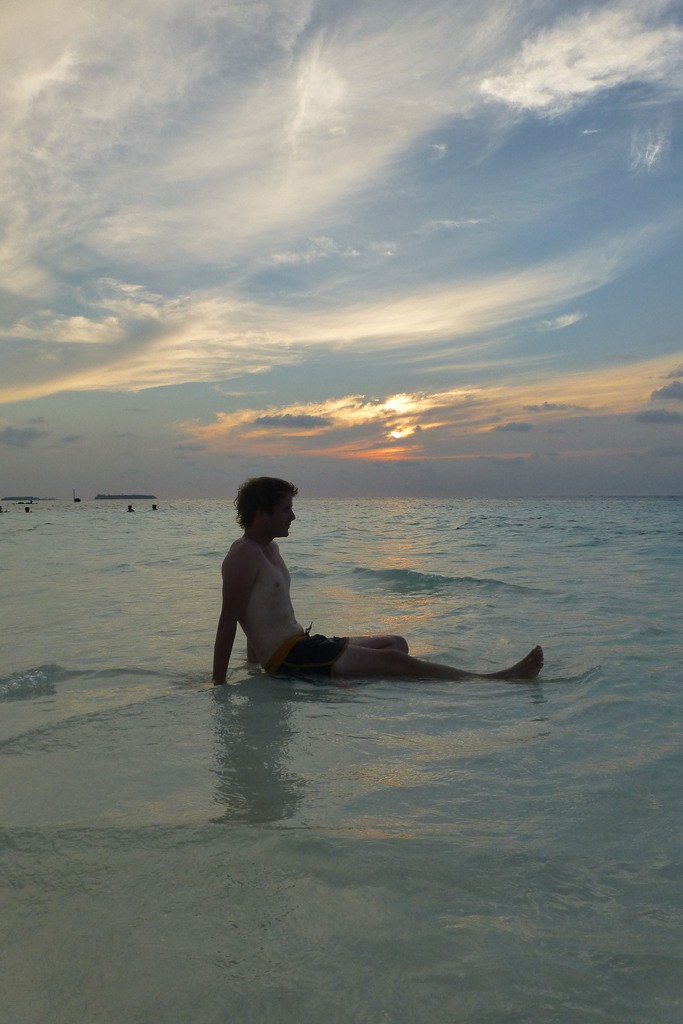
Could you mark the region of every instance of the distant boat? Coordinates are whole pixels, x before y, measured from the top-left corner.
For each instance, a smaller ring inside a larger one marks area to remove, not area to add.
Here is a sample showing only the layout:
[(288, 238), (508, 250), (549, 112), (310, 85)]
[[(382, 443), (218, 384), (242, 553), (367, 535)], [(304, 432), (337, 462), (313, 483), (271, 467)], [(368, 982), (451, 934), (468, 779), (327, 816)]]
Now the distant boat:
[(73, 491), (73, 499), (74, 503), (79, 503), (81, 500), (81, 498), (76, 496), (76, 493), (74, 488)]

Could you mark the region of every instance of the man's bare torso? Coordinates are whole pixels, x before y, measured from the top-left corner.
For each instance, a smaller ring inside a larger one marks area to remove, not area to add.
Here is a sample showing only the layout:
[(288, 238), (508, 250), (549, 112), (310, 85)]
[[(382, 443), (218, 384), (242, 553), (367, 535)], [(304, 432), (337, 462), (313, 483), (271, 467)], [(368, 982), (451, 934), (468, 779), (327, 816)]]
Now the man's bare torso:
[(234, 554), (239, 554), (239, 560), (255, 577), (245, 608), (239, 620), (242, 627), (260, 664), (264, 667), (272, 654), (288, 639), (296, 635), (304, 635), (305, 631), (296, 619), (290, 596), (290, 574), (275, 542), (264, 545), (243, 536), (232, 545), (223, 565), (224, 578), (229, 584)]

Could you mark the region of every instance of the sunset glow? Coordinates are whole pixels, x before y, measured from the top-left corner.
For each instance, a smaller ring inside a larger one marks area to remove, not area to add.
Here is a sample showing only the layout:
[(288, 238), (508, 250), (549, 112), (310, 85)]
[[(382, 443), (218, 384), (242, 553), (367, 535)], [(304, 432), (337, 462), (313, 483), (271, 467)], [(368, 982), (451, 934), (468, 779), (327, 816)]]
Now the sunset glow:
[(0, 39), (2, 210), (0, 317), (0, 445), (4, 490), (22, 493), (144, 489), (179, 495), (232, 493), (241, 476), (266, 471), (294, 477), (310, 493), (679, 493), (683, 487), (683, 319), (680, 119), (683, 75), (683, 28), (678, 7), (664, 0), (602, 4), (420, 4), (397, 0), (330, 5), (312, 0), (257, 0), (256, 5), (178, 1), (163, 5), (62, 3), (56, 19), (50, 0), (3, 8)]

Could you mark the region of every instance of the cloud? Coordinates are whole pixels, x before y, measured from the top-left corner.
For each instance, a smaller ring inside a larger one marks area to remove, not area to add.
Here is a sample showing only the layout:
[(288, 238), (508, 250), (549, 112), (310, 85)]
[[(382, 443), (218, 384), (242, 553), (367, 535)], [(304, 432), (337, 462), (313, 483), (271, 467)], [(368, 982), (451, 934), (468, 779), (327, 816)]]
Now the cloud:
[(70, 444), (84, 440), (84, 435), (80, 434), (72, 434), (61, 437), (60, 439), (61, 443)]
[(258, 426), (281, 428), (285, 430), (307, 431), (331, 425), (333, 421), (328, 417), (303, 414), (296, 415), (289, 413), (284, 414), (264, 415), (254, 418), (253, 423)]
[[(156, 391), (141, 398), (157, 452), (161, 418), (194, 418), (184, 451), (208, 465), (214, 452), (235, 452), (245, 461), (310, 453), (380, 461), (466, 457), (529, 444), (518, 433), (552, 422), (568, 436), (591, 425), (577, 414), (590, 408), (597, 418), (635, 413), (668, 378), (647, 356), (622, 370), (612, 352), (626, 334), (619, 278), (646, 263), (664, 241), (680, 239), (681, 213), (670, 146), (681, 88), (680, 18), (664, 0), (608, 0), (586, 5), (387, 0), (333, 4), (311, 0), (173, 0), (86, 5), (72, 0), (6, 4), (0, 41), (0, 130), (2, 311), (0, 315), (0, 399), (14, 401), (64, 394), (48, 404), (53, 438), (74, 427), (71, 391)], [(595, 316), (583, 329), (540, 342), (534, 329), (559, 332), (583, 319), (589, 293)], [(108, 397), (112, 445), (117, 445), (125, 401)], [(663, 314), (649, 342), (654, 353), (669, 345)], [(642, 279), (641, 309), (651, 298), (653, 268)], [(555, 125), (524, 125), (526, 116), (558, 117)], [(566, 128), (558, 116), (581, 106), (585, 112)]]
[(75, 341), (65, 329), (64, 317), (47, 309), (33, 315), (31, 332), (26, 319), (0, 330), (0, 341), (21, 338), (22, 343), (0, 387), (0, 401), (36, 397), (66, 390), (133, 390), (184, 383), (222, 380), (300, 361), (308, 348), (357, 347), (366, 351), (390, 346), (418, 346), (426, 341), (471, 339), (472, 334), (497, 332), (550, 307), (597, 289), (623, 270), (649, 243), (640, 231), (629, 237), (602, 239), (562, 258), (486, 276), (382, 293), (358, 289), (356, 302), (315, 308), (310, 301), (295, 307), (263, 303), (226, 291), (201, 290), (168, 298), (137, 285), (108, 278), (94, 282), (88, 294), (84, 288), (81, 301), (90, 305), (93, 343), (81, 344), (89, 334), (80, 315), (77, 319), (80, 338)]
[(662, 124), (656, 128), (640, 129), (634, 133), (631, 143), (630, 164), (632, 171), (652, 171), (662, 164), (669, 152), (671, 145), (671, 130), (669, 125)]
[(661, 4), (644, 2), (640, 7), (614, 6), (567, 15), (555, 26), (543, 30), (523, 44), (520, 52), (499, 74), (488, 77), (481, 83), (482, 95), (515, 108), (553, 116), (560, 115), (607, 89), (612, 89), (627, 83), (666, 84), (680, 91), (681, 49), (683, 30), (673, 21), (657, 25), (655, 19)]
[[(642, 406), (645, 391), (664, 376), (671, 361), (670, 354), (646, 360), (638, 360), (615, 369), (612, 356), (601, 366), (595, 365), (583, 371), (568, 367), (560, 373), (549, 367), (539, 367), (534, 377), (514, 383), (508, 379), (504, 391), (506, 400), (505, 415), (513, 418), (520, 408), (543, 415), (552, 412), (564, 412), (568, 418), (583, 417), (588, 412), (594, 415), (620, 415), (637, 412)], [(542, 405), (528, 400), (540, 392), (548, 397)], [(496, 395), (496, 401), (500, 406), (500, 397)]]
[(40, 313), (26, 317), (13, 325), (12, 330), (14, 337), (34, 341), (43, 341), (54, 344), (81, 344), (104, 345), (124, 340), (124, 328), (120, 318), (112, 316), (97, 320), (91, 319), (85, 316), (55, 316), (47, 320), (45, 310)]
[(505, 424), (497, 425), (491, 429), (495, 431), (506, 432), (528, 432), (534, 430), (534, 424), (527, 421), (512, 421)]
[(486, 222), (479, 218), (468, 218), (466, 219), (449, 219), (431, 220), (424, 223), (418, 230), (417, 234), (427, 235), (431, 235), (438, 232), (453, 231), (475, 226)]
[[(516, 381), (435, 391), (425, 389), (384, 395), (352, 394), (310, 402), (216, 412), (212, 422), (190, 420), (176, 424), (176, 429), (214, 453), (277, 457), (309, 454), (348, 459), (438, 459), (469, 458), (488, 453), (493, 439), (503, 433), (516, 434), (529, 433), (535, 429), (535, 421), (514, 419), (521, 407), (542, 417), (554, 413), (553, 422), (564, 424), (591, 409), (606, 422), (613, 417), (635, 412), (642, 403), (644, 381), (661, 379), (665, 367), (670, 364), (670, 355), (635, 365), (615, 376), (613, 365), (569, 374), (557, 379), (522, 376)], [(547, 401), (540, 405), (528, 401), (538, 390), (584, 401)]]
[(545, 402), (539, 405), (535, 404), (524, 405), (526, 411), (543, 413), (548, 412), (566, 411), (570, 410), (587, 411), (586, 407), (557, 402)]
[[(0, 162), (7, 199), (8, 228), (3, 249), (3, 286), (49, 300), (68, 266), (67, 279), (107, 264), (120, 279), (157, 276), (205, 267), (242, 267), (271, 253), (279, 264), (307, 264), (364, 251), (361, 243), (336, 243), (320, 225), (337, 221), (340, 206), (375, 195), (405, 153), (424, 152), (426, 134), (472, 117), (483, 101), (474, 83), (500, 62), (510, 32), (517, 39), (525, 21), (492, 5), (471, 12), (468, 5), (389, 3), (341, 6), (332, 21), (309, 0), (234, 5), (181, 2), (137, 5), (125, 0), (103, 17), (88, 17), (78, 4), (66, 2), (61, 22), (55, 21), (45, 0), (32, 0), (32, 14), (16, 15), (4, 42), (7, 56), (17, 51), (24, 59), (8, 61), (3, 81), (12, 131), (0, 139)], [(78, 343), (92, 342), (94, 328), (106, 332), (108, 323), (84, 323), (62, 310), (62, 330)], [(427, 218), (442, 231), (477, 223), (484, 218), (445, 217)], [(452, 145), (440, 140), (430, 151), (444, 154)], [(452, 38), (464, 40), (454, 53)], [(145, 40), (157, 40), (151, 52)]]
[(555, 331), (562, 330), (586, 318), (586, 313), (576, 312), (575, 313), (565, 314), (550, 320), (545, 320), (541, 321), (538, 327), (538, 331)]
[[(214, 4), (174, 0), (140, 5), (124, 0), (112, 9), (87, 15), (77, 3), (65, 2), (58, 22), (45, 0), (32, 0), (30, 13), (3, 21), (6, 74), (0, 78), (12, 132), (0, 139), (0, 161), (10, 214), (3, 254), (8, 272), (2, 282), (25, 294), (50, 292), (61, 256), (78, 268), (106, 259), (119, 264), (183, 266), (188, 257), (203, 263), (243, 257), (265, 247), (283, 255), (297, 250), (272, 244), (312, 230), (325, 210), (377, 180), (387, 166), (455, 112), (468, 110), (472, 102), (471, 67), (484, 59), (493, 42), (479, 26), (472, 33), (469, 14), (432, 2), (429, 18), (412, 4), (344, 5), (331, 17), (311, 0)], [(448, 35), (467, 31), (469, 42), (454, 56)]]
[(661, 399), (673, 399), (679, 401), (683, 401), (683, 382), (677, 380), (662, 388), (652, 392), (651, 397), (652, 400)]
[(633, 419), (638, 422), (653, 424), (671, 424), (683, 422), (683, 414), (676, 412), (672, 412), (665, 410), (645, 410), (634, 415)]
[(42, 437), (48, 436), (48, 431), (32, 428), (17, 428), (9, 426), (0, 430), (0, 444), (12, 447), (19, 447), (23, 448), (28, 447), (33, 444), (33, 442)]
[[(11, 365), (14, 381), (7, 372), (0, 388), (0, 400), (35, 397), (64, 390), (132, 390), (192, 381), (212, 381), (243, 373), (255, 373), (275, 363), (282, 365), (295, 360), (275, 323), (277, 316), (284, 317), (284, 311), (259, 311), (257, 304), (203, 292), (167, 298), (138, 286), (109, 279), (95, 282), (86, 301), (98, 311), (92, 318), (94, 343), (83, 346), (65, 336), (63, 318), (46, 309), (35, 315), (33, 337), (23, 322), (0, 331), (0, 339), (23, 338)], [(106, 328), (97, 333), (105, 320)]]
[[(391, 458), (401, 455), (413, 455), (422, 447), (424, 434), (463, 417), (470, 421), (477, 394), (475, 390), (457, 389), (452, 391), (432, 393), (399, 393), (380, 398), (355, 395), (277, 409), (268, 409), (255, 414), (253, 410), (218, 413), (214, 423), (208, 425), (191, 422), (182, 424), (180, 429), (220, 450), (237, 445), (265, 445), (268, 450), (277, 449), (279, 436), (291, 444), (292, 438), (301, 437), (307, 452), (322, 451), (342, 457), (364, 458), (374, 453), (376, 457)], [(323, 447), (317, 446), (316, 436), (323, 439)]]
[(271, 259), (277, 265), (309, 264), (334, 257), (357, 257), (361, 254), (358, 249), (351, 247), (341, 247), (332, 238), (326, 237), (310, 238), (307, 245), (302, 250), (293, 250), (273, 253)]

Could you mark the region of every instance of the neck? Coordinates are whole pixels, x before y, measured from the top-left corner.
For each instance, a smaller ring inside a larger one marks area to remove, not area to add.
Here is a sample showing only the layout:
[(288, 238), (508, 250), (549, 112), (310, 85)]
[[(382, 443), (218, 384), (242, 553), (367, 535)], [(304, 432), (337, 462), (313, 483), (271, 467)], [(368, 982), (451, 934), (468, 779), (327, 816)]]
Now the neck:
[(274, 539), (272, 533), (260, 530), (256, 527), (252, 526), (245, 529), (244, 534), (245, 539), (247, 539), (263, 547), (267, 547), (272, 541)]

